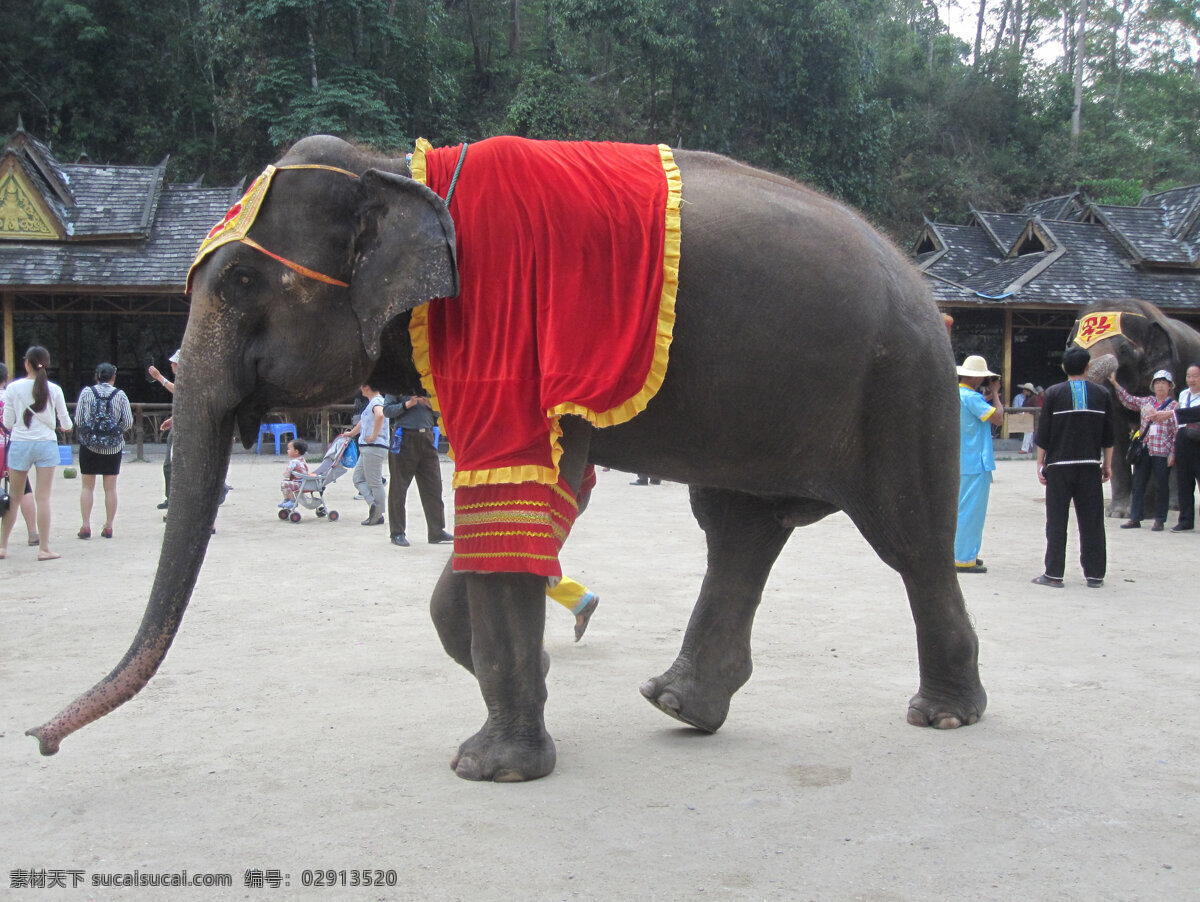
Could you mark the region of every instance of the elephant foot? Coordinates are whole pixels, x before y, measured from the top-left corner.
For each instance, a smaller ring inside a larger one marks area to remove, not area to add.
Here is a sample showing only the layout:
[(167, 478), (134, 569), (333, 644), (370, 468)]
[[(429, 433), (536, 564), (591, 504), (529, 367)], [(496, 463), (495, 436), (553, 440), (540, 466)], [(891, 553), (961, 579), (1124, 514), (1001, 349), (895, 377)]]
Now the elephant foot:
[(552, 773), (556, 762), (556, 748), (553, 740), (544, 729), (536, 737), (505, 737), (497, 735), (491, 728), (489, 720), (479, 732), (462, 744), (451, 762), (451, 767), (460, 778), (476, 781), (521, 782), (540, 778)]
[(666, 673), (648, 680), (641, 685), (640, 692), (651, 703), (670, 716), (698, 729), (714, 734), (725, 721), (733, 694), (749, 679), (751, 667), (748, 661), (741, 670), (746, 674), (725, 683), (703, 679), (690, 667), (677, 661)]
[(940, 729), (953, 729), (977, 723), (986, 707), (986, 693), (981, 686), (975, 691), (959, 696), (953, 696), (929, 693), (920, 691), (910, 699), (907, 715), (907, 722), (912, 725)]

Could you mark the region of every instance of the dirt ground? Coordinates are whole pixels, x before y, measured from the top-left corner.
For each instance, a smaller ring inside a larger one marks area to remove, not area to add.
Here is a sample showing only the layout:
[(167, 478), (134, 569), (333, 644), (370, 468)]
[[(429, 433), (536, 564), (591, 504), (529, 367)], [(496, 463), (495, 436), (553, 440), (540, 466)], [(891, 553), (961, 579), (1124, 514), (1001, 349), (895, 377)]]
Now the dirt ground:
[[(991, 572), (961, 579), (981, 640), (982, 673), (991, 704), (979, 725), (944, 733), (906, 725), (906, 703), (917, 684), (914, 632), (899, 578), (877, 559), (843, 514), (796, 532), (767, 585), (754, 638), (755, 672), (716, 736), (685, 729), (639, 697), (639, 682), (666, 669), (678, 649), (702, 575), (705, 549), (682, 486), (631, 487), (628, 474), (606, 472), (563, 557), (568, 570), (603, 597), (586, 637), (574, 645), (570, 613), (549, 604), (545, 642), (552, 657), (546, 722), (558, 745), (558, 767), (551, 777), (525, 785), (472, 784), (457, 779), (447, 766), (457, 744), (479, 728), (485, 712), (473, 679), (444, 656), (429, 620), (426, 599), (451, 549), (426, 544), (415, 487), (409, 497), (411, 549), (393, 548), (384, 529), (359, 526), (365, 512), (347, 478), (329, 489), (343, 519), (280, 523), (275, 514), (283, 458), (238, 453), (204, 570), (178, 637), (160, 672), (135, 700), (67, 739), (57, 757), (42, 758), (24, 730), (45, 721), (117, 664), (137, 629), (156, 564), (162, 526), (159, 462), (125, 463), (115, 539), (76, 540), (78, 481), (55, 479), (53, 540), (62, 560), (38, 564), (20, 523), (1, 563), (0, 896), (19, 899), (409, 899), (1166, 900), (1200, 898), (1200, 722), (1196, 716), (1200, 620), (1195, 611), (1200, 535), (1109, 530), (1109, 579), (1101, 591), (1084, 588), (1073, 536), (1065, 591), (1032, 586), (1043, 552), (1042, 493), (1027, 459), (999, 463), (982, 554)], [(108, 875), (179, 875), (230, 874), (226, 888), (104, 888)], [(28, 875), (66, 888), (21, 888)], [(364, 870), (384, 887), (351, 886)]]

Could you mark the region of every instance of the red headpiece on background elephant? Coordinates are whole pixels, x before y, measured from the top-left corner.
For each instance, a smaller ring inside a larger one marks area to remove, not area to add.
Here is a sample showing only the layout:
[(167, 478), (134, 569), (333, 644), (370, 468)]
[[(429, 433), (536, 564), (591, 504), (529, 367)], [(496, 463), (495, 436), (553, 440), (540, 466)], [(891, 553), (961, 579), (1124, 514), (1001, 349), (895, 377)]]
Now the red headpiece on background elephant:
[(1200, 363), (1200, 333), (1183, 322), (1168, 317), (1154, 304), (1139, 299), (1101, 302), (1090, 306), (1080, 315), (1073, 327), (1069, 343), (1081, 346), (1088, 350), (1093, 360), (1108, 354), (1115, 356), (1118, 362), (1117, 379), (1123, 387), (1136, 394), (1148, 394), (1153, 373), (1163, 368), (1180, 375), (1189, 364)]

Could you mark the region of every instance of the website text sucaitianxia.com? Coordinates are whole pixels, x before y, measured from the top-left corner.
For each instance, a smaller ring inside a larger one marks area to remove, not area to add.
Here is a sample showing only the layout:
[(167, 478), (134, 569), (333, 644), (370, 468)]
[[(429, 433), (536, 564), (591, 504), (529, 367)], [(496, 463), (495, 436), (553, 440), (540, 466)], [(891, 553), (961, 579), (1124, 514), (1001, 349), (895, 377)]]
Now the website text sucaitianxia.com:
[[(10, 870), (9, 875), (9, 889), (43, 889), (93, 887), (221, 887), (228, 888), (236, 885), (233, 873), (192, 873), (186, 870), (175, 872), (142, 871), (122, 872), (94, 872), (76, 868), (30, 868)], [(241, 874), (241, 885), (246, 888), (280, 889), (299, 885), (305, 887), (395, 887), (398, 883), (398, 872), (393, 869), (304, 869), (298, 871), (298, 880), (293, 880), (292, 872), (273, 868), (247, 868)]]

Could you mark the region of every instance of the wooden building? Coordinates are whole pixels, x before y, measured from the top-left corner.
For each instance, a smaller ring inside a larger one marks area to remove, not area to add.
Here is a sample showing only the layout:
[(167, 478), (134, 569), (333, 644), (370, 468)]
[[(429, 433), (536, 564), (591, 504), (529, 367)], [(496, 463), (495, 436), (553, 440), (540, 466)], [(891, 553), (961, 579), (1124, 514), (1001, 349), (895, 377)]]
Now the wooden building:
[(965, 226), (926, 221), (914, 245), (913, 257), (928, 279), (940, 308), (954, 318), (951, 336), (957, 361), (970, 354), (983, 354), (992, 369), (1004, 376), (1005, 398), (1012, 399), (1014, 386), (1027, 382), (1045, 386), (1063, 380), (1060, 359), (1079, 311), (1095, 302), (1132, 297), (1152, 302), (1169, 315), (1200, 329), (1200, 184), (1145, 196), (1137, 206), (1113, 206), (1094, 203), (1082, 191), (1033, 203), (1016, 214), (985, 212), (972, 209)]
[(118, 385), (135, 401), (169, 401), (166, 391), (145, 376), (145, 367), (152, 362), (165, 370), (167, 357), (180, 345), (188, 310), (184, 279), (202, 238), (241, 195), (243, 186), (207, 188), (198, 184), (168, 184), (165, 160), (157, 166), (98, 165), (84, 159), (69, 164), (58, 161), (48, 147), (19, 128), (0, 152), (0, 305), (3, 311), (3, 358), (14, 378), (24, 375), (20, 362), (26, 346), (40, 343), (51, 351), (54, 379), (73, 400), (81, 386), (91, 383), (95, 366), (104, 360), (118, 366)]

